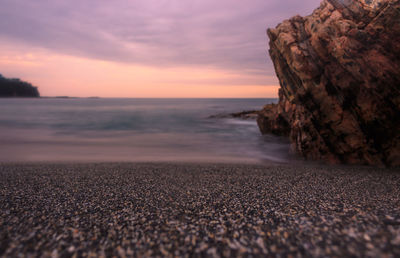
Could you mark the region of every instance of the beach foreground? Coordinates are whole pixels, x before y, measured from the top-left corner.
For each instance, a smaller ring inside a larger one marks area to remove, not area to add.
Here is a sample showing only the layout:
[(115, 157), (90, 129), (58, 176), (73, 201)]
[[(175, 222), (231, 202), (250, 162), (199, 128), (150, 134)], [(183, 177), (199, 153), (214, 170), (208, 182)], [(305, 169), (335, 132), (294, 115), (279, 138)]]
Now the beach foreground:
[(111, 163), (103, 164), (0, 164), (0, 256), (34, 255), (58, 257), (75, 255), (82, 256), (181, 256), (252, 256), (281, 254), (285, 256), (365, 256), (376, 257), (385, 255), (392, 257), (400, 257), (400, 172), (396, 170), (370, 168), (274, 165), (174, 164), (156, 164)]

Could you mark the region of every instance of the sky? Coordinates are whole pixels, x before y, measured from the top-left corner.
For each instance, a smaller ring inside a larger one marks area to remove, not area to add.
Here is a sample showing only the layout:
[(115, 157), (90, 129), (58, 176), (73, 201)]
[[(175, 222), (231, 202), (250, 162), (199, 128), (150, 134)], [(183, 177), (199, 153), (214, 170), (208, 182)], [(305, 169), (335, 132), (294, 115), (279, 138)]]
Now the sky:
[(42, 96), (156, 97), (226, 97), (261, 98), (276, 97), (279, 86), (268, 52), (267, 28), (274, 27), (280, 22), (297, 14), (308, 15), (320, 4), (319, 0), (157, 0), (0, 0), (0, 73), (6, 77), (17, 77), (37, 85)]

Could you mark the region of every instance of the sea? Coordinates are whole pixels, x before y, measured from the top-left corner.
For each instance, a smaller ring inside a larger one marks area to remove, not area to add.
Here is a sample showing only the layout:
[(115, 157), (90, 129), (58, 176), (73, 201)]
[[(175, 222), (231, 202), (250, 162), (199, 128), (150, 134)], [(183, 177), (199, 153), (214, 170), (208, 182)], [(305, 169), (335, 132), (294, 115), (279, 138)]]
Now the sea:
[(0, 99), (0, 162), (203, 162), (256, 163), (269, 162), (286, 163), (292, 160), (287, 139), (271, 135), (261, 135), (255, 119), (242, 119), (226, 117), (223, 115), (249, 110), (260, 110), (265, 104), (276, 103), (278, 99), (144, 99), (110, 98), (12, 98), (8, 99)]

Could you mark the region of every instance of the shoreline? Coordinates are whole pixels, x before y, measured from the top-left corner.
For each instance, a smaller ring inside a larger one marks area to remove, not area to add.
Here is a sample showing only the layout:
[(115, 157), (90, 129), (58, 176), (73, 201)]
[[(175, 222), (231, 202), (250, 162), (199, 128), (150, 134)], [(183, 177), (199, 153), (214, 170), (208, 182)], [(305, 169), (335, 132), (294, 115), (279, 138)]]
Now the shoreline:
[(0, 219), (0, 256), (37, 255), (46, 257), (71, 256), (170, 256), (277, 256), (342, 256), (373, 257), (386, 255), (394, 257), (400, 255), (400, 176), (399, 169), (388, 168), (322, 166), (314, 164), (298, 165), (220, 164), (169, 162), (157, 163), (153, 162), (61, 163), (8, 163), (0, 163), (0, 205), (2, 212)]
[(141, 165), (172, 165), (183, 166), (187, 165), (210, 166), (237, 166), (241, 167), (250, 166), (267, 168), (272, 167), (281, 167), (285, 169), (317, 169), (340, 170), (363, 170), (368, 171), (372, 170), (378, 172), (400, 173), (400, 167), (375, 166), (354, 164), (330, 164), (320, 161), (305, 160), (300, 157), (292, 156), (292, 160), (276, 161), (268, 159), (261, 159), (257, 158), (251, 159), (247, 158), (239, 159), (235, 159), (231, 158), (210, 160), (203, 158), (197, 160), (192, 158), (175, 160), (173, 159), (162, 159), (154, 160), (148, 159), (126, 160), (106, 160), (102, 161), (96, 160), (75, 160), (71, 159), (65, 160), (28, 160), (0, 161), (0, 166), (37, 166), (44, 165), (61, 166), (100, 165), (130, 165), (134, 166)]

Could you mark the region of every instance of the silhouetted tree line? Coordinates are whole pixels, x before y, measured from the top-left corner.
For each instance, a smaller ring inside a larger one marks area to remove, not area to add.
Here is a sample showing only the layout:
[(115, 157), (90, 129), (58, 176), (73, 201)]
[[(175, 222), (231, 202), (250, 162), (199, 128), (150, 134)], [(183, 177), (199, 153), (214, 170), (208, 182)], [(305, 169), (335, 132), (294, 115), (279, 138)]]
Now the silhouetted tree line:
[(22, 81), (19, 79), (11, 79), (3, 77), (0, 73), (0, 97), (40, 97), (40, 95), (38, 89), (31, 84), (27, 82)]

